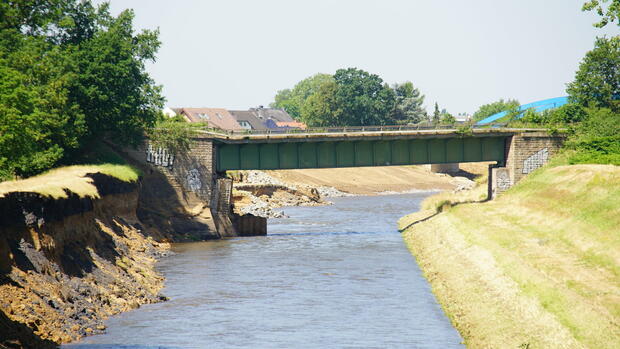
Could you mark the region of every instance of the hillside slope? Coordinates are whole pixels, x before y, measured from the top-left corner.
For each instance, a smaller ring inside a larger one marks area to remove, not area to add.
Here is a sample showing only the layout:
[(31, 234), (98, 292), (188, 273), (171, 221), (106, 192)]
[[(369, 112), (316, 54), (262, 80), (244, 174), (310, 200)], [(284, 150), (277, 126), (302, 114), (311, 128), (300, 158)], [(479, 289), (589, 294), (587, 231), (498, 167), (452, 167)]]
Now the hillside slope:
[(545, 168), (534, 173), (496, 200), (490, 202), (457, 205), (429, 219), (410, 225), (416, 216), (403, 217), (400, 222), (406, 242), (430, 282), (439, 301), (469, 347), (518, 348), (620, 348), (620, 167), (609, 165), (575, 165)]

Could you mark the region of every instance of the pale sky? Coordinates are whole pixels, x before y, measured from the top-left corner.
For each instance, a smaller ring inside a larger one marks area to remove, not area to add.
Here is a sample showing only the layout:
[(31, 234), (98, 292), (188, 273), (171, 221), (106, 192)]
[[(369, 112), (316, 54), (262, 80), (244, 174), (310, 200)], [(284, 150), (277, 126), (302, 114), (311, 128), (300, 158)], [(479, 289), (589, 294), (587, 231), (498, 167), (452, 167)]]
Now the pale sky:
[(356, 67), (378, 75), (387, 83), (410, 81), (426, 95), (425, 106), (430, 112), (435, 101), (452, 113), (473, 112), (481, 105), (503, 98), (515, 98), (524, 103), (565, 95), (565, 85), (572, 80), (579, 63), (586, 52), (592, 48), (596, 36), (620, 34), (620, 28), (614, 23), (601, 30), (591, 26), (597, 19), (596, 14), (580, 12), (583, 0), (423, 0), (384, 0), (380, 1), (348, 0), (111, 0), (112, 13), (116, 14), (126, 8), (134, 8), (136, 16), (135, 28), (159, 29), (162, 43), (156, 62), (147, 68), (158, 84), (162, 84), (168, 107), (216, 107), (242, 109), (269, 104), (278, 90), (291, 87), (302, 79), (319, 72), (332, 74), (339, 68)]

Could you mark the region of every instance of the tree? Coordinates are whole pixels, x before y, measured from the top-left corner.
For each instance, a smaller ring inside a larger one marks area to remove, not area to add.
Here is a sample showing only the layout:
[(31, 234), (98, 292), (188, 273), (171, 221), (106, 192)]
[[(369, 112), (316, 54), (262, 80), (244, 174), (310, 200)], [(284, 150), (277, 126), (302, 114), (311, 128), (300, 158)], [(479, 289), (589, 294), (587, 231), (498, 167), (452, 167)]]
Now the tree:
[(567, 91), (571, 100), (583, 106), (587, 106), (609, 108), (616, 111), (620, 111), (620, 36), (609, 38), (597, 38), (594, 49), (588, 52), (581, 63), (575, 76), (575, 80), (567, 85)]
[(441, 113), (439, 109), (438, 103), (436, 102), (434, 106), (434, 110), (433, 115), (431, 122), (435, 125), (439, 124), (441, 120)]
[(278, 91), (275, 97), (275, 101), (269, 105), (274, 108), (281, 108), (287, 111), (294, 119), (301, 119), (301, 111), (308, 98), (317, 92), (325, 84), (333, 82), (333, 76), (326, 74), (318, 73), (301, 81), (294, 86), (293, 89), (286, 89)]
[(145, 31), (134, 35), (132, 26), (133, 12), (124, 10), (118, 17), (110, 16), (107, 3), (94, 8), (89, 1), (67, 0), (24, 0), (0, 3), (0, 78), (0, 177), (29, 176), (43, 171), (78, 154), (89, 142), (107, 138), (119, 144), (136, 144), (143, 135), (143, 129), (153, 126), (163, 102), (159, 89), (145, 71), (145, 61), (154, 59), (159, 44), (156, 31)]
[(132, 23), (134, 16), (133, 11), (125, 10), (115, 19), (106, 14), (100, 14), (100, 22), (104, 23), (92, 38), (82, 43), (80, 49), (73, 54), (79, 73), (76, 83), (71, 90), (72, 97), (77, 101), (87, 116), (88, 136), (94, 138), (102, 138), (107, 137), (121, 144), (136, 144), (141, 140), (144, 128), (152, 128), (163, 105), (163, 98), (160, 93), (162, 87), (156, 86), (146, 71), (145, 61), (154, 61), (156, 52), (159, 47), (158, 32), (148, 31), (133, 35)]
[(617, 20), (620, 27), (620, 0), (611, 0), (611, 4), (606, 5), (610, 0), (591, 0), (583, 4), (582, 11), (591, 11), (595, 10), (601, 18), (600, 22), (594, 24), (595, 27), (601, 28), (605, 26), (609, 23), (612, 23)]
[(344, 126), (384, 125), (388, 123), (390, 115), (395, 105), (395, 93), (378, 75), (372, 74), (356, 68), (338, 69), (334, 76), (337, 87), (335, 90), (335, 97), (338, 108), (341, 112), (337, 120), (338, 124)]
[(396, 104), (393, 112), (391, 118), (395, 124), (420, 123), (426, 118), (426, 112), (422, 106), (425, 96), (421, 94), (419, 90), (413, 86), (412, 82), (407, 82), (400, 84), (395, 84), (391, 87), (394, 91), (396, 99)]
[(449, 113), (447, 112), (446, 112), (442, 114), (440, 119), (440, 123), (444, 125), (454, 125), (456, 122), (457, 121), (455, 117)]
[(508, 99), (508, 100), (501, 99), (495, 102), (483, 105), (473, 114), (472, 118), (474, 121), (478, 121), (495, 114), (504, 111), (508, 111), (519, 107), (520, 103), (516, 100), (512, 100)]
[(331, 82), (324, 84), (314, 93), (308, 97), (301, 110), (301, 118), (308, 126), (317, 127), (342, 125), (339, 120), (342, 114), (342, 110), (339, 107), (336, 97), (336, 92), (338, 87), (335, 81), (331, 81)]

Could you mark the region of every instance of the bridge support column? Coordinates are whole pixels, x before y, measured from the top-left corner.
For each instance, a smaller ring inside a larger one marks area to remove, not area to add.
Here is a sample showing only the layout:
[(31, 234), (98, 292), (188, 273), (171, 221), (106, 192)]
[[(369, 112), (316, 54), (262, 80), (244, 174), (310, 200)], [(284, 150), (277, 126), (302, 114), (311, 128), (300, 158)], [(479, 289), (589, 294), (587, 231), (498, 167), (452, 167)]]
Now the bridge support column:
[(507, 139), (505, 146), (505, 164), (489, 165), (488, 194), (490, 200), (510, 188), (530, 173), (546, 164), (550, 158), (558, 152), (561, 147), (565, 137), (560, 135), (550, 135), (546, 132), (524, 132), (513, 136)]

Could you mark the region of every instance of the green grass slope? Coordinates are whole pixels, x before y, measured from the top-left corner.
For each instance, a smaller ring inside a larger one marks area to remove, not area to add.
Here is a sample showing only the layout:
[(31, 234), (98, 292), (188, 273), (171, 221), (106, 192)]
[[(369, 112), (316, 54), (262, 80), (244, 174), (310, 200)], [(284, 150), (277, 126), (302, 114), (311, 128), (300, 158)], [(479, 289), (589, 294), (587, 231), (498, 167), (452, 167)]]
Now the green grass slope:
[(401, 220), (402, 226), (410, 226), (403, 233), (405, 240), (430, 282), (439, 301), (470, 347), (515, 348), (620, 348), (620, 167), (611, 165), (574, 165), (544, 168), (534, 173), (494, 201), (483, 203), (463, 204), (450, 208), (428, 220), (411, 225), (412, 215)]

